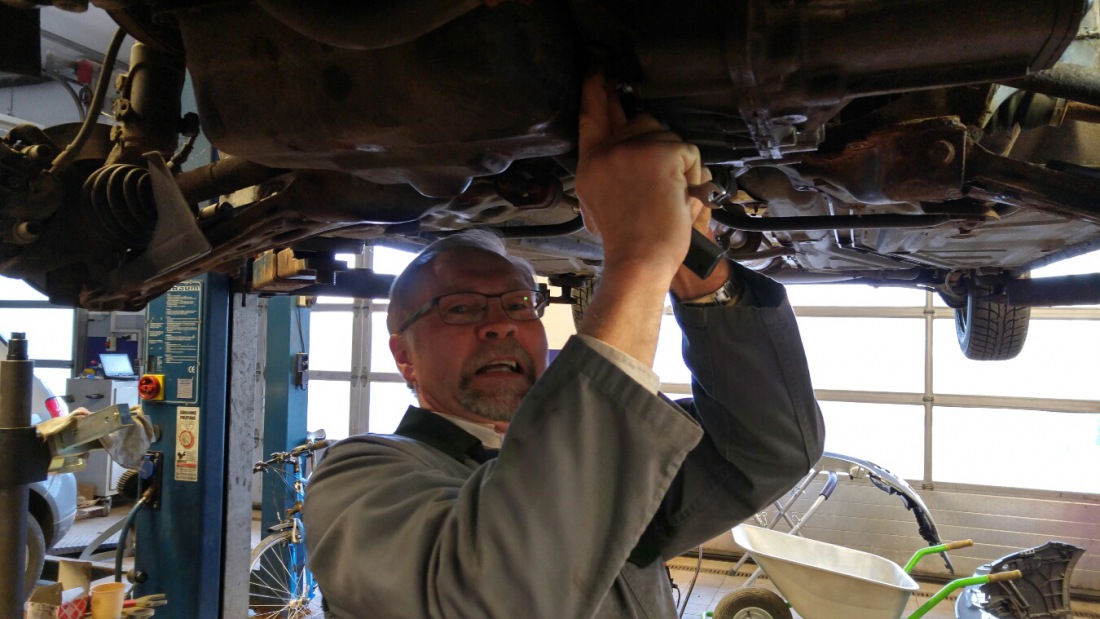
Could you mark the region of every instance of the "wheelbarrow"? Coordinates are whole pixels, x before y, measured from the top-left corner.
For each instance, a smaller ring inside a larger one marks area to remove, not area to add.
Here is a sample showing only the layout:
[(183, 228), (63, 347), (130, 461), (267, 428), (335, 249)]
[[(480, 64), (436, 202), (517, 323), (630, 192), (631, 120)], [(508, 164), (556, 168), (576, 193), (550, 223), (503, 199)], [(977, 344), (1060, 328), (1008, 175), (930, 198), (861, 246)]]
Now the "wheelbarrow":
[[(722, 600), (714, 612), (704, 615), (720, 619), (791, 619), (788, 605), (805, 619), (902, 619), (909, 596), (920, 588), (908, 574), (924, 556), (973, 545), (970, 540), (920, 548), (903, 568), (879, 556), (827, 543), (742, 524), (732, 530), (734, 539), (766, 573), (783, 597), (768, 590), (754, 587), (739, 589)], [(954, 590), (969, 586), (1019, 578), (1022, 573), (1014, 570), (952, 580), (907, 618), (914, 619), (922, 617)]]

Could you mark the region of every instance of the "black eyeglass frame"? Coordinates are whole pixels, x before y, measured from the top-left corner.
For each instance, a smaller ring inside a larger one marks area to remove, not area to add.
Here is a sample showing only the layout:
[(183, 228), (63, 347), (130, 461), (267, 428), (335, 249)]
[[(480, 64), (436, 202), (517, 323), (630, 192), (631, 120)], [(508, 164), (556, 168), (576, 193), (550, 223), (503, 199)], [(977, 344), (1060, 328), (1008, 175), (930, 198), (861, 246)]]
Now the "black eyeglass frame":
[[(498, 299), (504, 312), (510, 319), (520, 321), (528, 321), (540, 319), (549, 303), (549, 296), (545, 291), (536, 289), (517, 289), (494, 295), (490, 295), (476, 292), (466, 291), (453, 292), (434, 297), (422, 306), (400, 325), (395, 334), (401, 334), (418, 320), (438, 307), (441, 300), (454, 295), (477, 295), (485, 299), (484, 313), (478, 318), (467, 323), (458, 323), (448, 322), (447, 318), (442, 312), (438, 312), (442, 321), (447, 324), (474, 324), (481, 321), (488, 310), (488, 299)], [(534, 307), (536, 315), (534, 318), (523, 318), (514, 316), (503, 304), (503, 296), (521, 292), (532, 294), (536, 302)]]

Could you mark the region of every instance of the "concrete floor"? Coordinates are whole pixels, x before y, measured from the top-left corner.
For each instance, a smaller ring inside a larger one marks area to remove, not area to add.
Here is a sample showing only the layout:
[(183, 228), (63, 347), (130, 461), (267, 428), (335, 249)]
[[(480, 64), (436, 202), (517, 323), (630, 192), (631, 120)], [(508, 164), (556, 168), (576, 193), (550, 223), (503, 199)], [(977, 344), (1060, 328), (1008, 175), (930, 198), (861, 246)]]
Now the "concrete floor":
[[(730, 575), (729, 570), (735, 565), (730, 562), (710, 560), (705, 559), (682, 616), (693, 619), (702, 618), (707, 611), (713, 611), (723, 597), (741, 586), (753, 568), (751, 563), (744, 567), (735, 575)], [(122, 506), (115, 509), (107, 516), (77, 521), (62, 542), (63, 547), (68, 540), (93, 538), (129, 513), (129, 506)], [(695, 571), (697, 562), (695, 558), (679, 557), (669, 562), (670, 573), (682, 596), (686, 594)], [(905, 610), (907, 615), (926, 602), (939, 588), (938, 584), (921, 583), (921, 590), (912, 595)], [(925, 615), (928, 619), (955, 619), (954, 606), (956, 595), (951, 595)], [(1100, 619), (1100, 604), (1074, 601), (1074, 619)], [(252, 536), (253, 546), (260, 541), (259, 517), (257, 512), (253, 519)], [(755, 585), (775, 590), (770, 581), (765, 576), (757, 581)], [(113, 569), (113, 557), (99, 563), (102, 567)], [(124, 560), (124, 570), (132, 566), (132, 558)], [(795, 611), (794, 618), (801, 619)]]
[[(732, 562), (705, 560), (682, 616), (683, 618), (699, 619), (708, 611), (713, 611), (723, 597), (741, 586), (755, 568), (750, 562), (741, 568), (736, 575), (729, 575), (729, 570), (735, 566)], [(669, 562), (670, 572), (682, 595), (686, 593), (697, 566), (697, 559), (680, 557)], [(906, 617), (929, 600), (943, 585), (919, 582), (921, 589), (913, 594), (908, 601), (905, 612)], [(955, 619), (954, 607), (957, 596), (957, 591), (934, 607), (924, 617), (928, 619)], [(1100, 604), (1074, 600), (1072, 606), (1074, 619), (1100, 619)], [(771, 581), (765, 576), (756, 581), (753, 585), (776, 591)], [(794, 619), (801, 619), (801, 615), (792, 610)]]
[[(114, 507), (108, 516), (94, 517), (76, 521), (63, 539), (54, 547), (62, 550), (80, 545), (85, 545), (118, 522), (126, 518), (132, 506), (128, 504)], [(108, 570), (114, 570), (114, 559), (113, 549), (118, 538), (117, 534), (108, 539), (110, 551), (110, 556), (105, 556), (93, 561), (97, 568)], [(261, 540), (259, 516), (258, 512), (254, 512), (251, 535), (253, 547)], [(133, 567), (133, 557), (126, 557), (123, 561), (123, 569), (127, 570)], [(73, 556), (66, 552), (65, 556)]]

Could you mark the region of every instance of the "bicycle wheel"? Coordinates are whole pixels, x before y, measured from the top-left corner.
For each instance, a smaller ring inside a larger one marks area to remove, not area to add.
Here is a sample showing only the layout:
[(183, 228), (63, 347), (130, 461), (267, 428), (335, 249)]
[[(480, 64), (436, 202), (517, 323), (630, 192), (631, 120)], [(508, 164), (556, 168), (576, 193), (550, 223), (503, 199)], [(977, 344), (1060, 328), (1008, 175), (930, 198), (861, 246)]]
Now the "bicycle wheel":
[[(305, 565), (305, 544), (292, 544), (290, 532), (282, 532), (265, 537), (252, 551), (250, 559), (249, 594), (249, 616), (264, 619), (299, 619), (309, 617), (323, 617), (319, 596)], [(290, 556), (297, 556), (297, 561), (291, 561)]]

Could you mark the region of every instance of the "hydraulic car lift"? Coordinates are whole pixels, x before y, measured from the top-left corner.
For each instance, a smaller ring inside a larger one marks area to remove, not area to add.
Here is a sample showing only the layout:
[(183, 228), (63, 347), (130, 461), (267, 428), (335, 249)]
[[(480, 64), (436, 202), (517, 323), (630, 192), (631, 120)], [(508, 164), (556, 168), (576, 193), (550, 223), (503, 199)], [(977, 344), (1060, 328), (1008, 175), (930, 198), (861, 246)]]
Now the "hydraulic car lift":
[(226, 455), (228, 346), (230, 293), (225, 277), (207, 275), (182, 282), (148, 305), (145, 355), (147, 371), (139, 384), (143, 410), (160, 432), (144, 459), (142, 491), (151, 493), (136, 519), (136, 549), (133, 577), (137, 595), (165, 593), (169, 604), (156, 614), (171, 617), (216, 617), (221, 604), (223, 575), (224, 517), (227, 503), (225, 459)]

